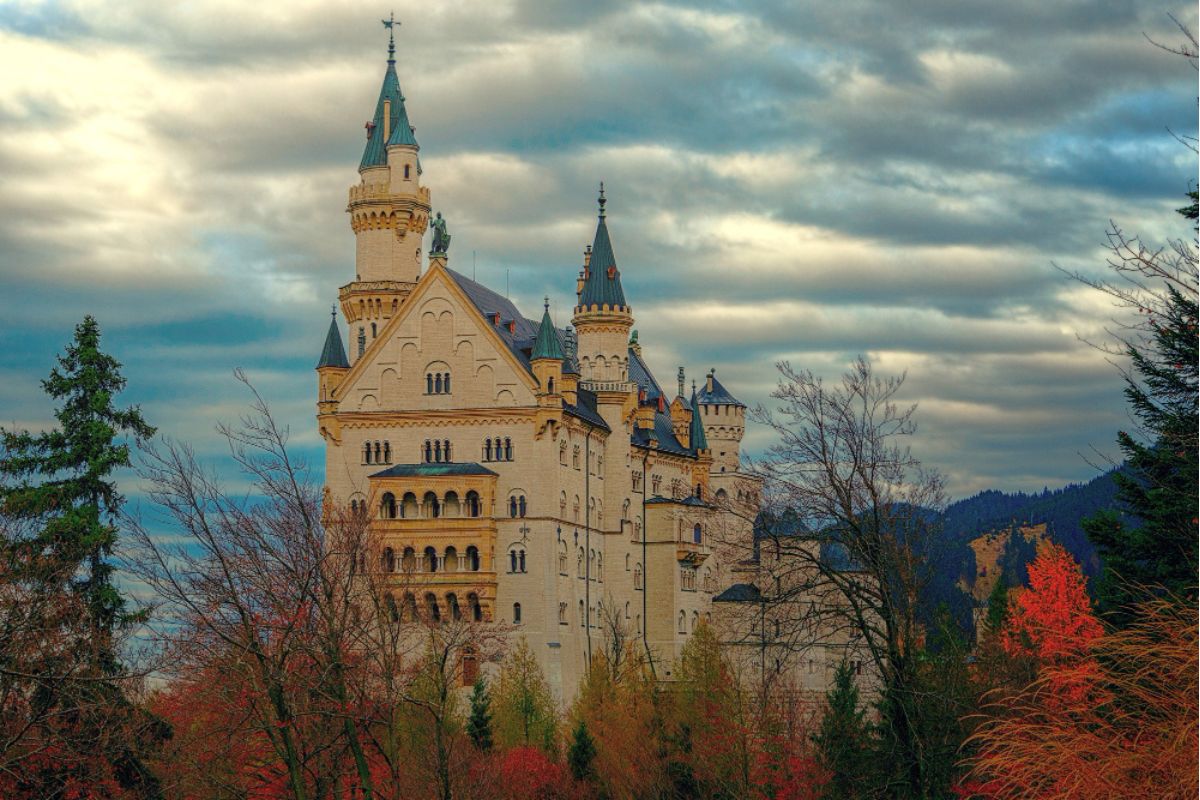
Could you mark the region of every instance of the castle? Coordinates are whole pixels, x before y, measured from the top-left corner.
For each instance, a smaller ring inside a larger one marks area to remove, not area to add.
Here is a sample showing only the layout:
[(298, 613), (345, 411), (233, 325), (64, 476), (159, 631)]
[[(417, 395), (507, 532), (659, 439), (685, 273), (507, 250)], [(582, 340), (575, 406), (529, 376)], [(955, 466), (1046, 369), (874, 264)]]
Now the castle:
[[(682, 367), (670, 392), (654, 378), (637, 341), (634, 306), (625, 295), (601, 191), (595, 234), (576, 279), (577, 300), (570, 327), (556, 328), (547, 307), (528, 318), (507, 299), (450, 267), (446, 253), (450, 237), (439, 215), (431, 222), (431, 190), (423, 185), (419, 148), (395, 71), (392, 46), (348, 210), (356, 240), (356, 275), (338, 291), (348, 329), (348, 354), (335, 316), (318, 365), (318, 426), (326, 445), (325, 479), (331, 499), (368, 514), (385, 545), (380, 569), (406, 576), (402, 613), (427, 619), (462, 618), (503, 622), (528, 640), (558, 696), (568, 699), (615, 623), (654, 660), (660, 677), (669, 677), (671, 665), (698, 624), (720, 610), (713, 598), (735, 603), (754, 593), (746, 577), (760, 484), (742, 471), (739, 451), (747, 409), (710, 372), (686, 394)], [(432, 223), (435, 234), (422, 272), (422, 239)]]

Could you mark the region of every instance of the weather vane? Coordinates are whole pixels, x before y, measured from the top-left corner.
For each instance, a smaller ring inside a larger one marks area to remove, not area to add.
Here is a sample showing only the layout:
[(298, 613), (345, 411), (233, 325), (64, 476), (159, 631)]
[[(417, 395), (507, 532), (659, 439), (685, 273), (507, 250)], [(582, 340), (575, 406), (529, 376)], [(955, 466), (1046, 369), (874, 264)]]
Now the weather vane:
[(390, 12), (389, 18), (385, 20), (381, 20), (382, 25), (389, 30), (389, 45), (388, 50), (389, 56), (389, 60), (394, 60), (394, 54), (395, 50), (394, 41), (394, 26), (402, 24), (394, 19), (394, 12)]

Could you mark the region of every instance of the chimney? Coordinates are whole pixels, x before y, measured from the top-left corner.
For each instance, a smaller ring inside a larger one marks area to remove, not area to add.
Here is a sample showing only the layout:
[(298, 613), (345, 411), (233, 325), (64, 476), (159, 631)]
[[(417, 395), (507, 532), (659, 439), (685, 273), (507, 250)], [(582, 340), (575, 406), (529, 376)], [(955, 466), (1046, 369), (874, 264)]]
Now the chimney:
[(711, 368), (706, 378), (706, 392), (710, 394), (713, 392), (713, 381), (715, 372), (715, 368)]
[(683, 366), (679, 366), (677, 374), (678, 388), (678, 396), (683, 397), (685, 389), (685, 371)]

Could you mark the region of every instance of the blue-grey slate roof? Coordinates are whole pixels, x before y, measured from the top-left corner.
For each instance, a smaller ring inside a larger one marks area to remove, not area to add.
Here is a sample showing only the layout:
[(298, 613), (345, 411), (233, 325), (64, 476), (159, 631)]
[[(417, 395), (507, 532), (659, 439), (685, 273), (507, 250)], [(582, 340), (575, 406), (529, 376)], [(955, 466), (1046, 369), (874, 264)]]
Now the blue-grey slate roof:
[(597, 410), (595, 393), (580, 388), (577, 392), (577, 404), (573, 406), (564, 402), (564, 410), (568, 413), (605, 430), (610, 431), (609, 427)]
[(656, 504), (676, 504), (689, 506), (706, 508), (710, 507), (708, 504), (698, 499), (692, 495), (688, 495), (678, 499), (663, 497), (657, 495), (645, 501), (647, 505)]
[(760, 590), (753, 584), (739, 583), (731, 586), (719, 594), (713, 597), (712, 602), (759, 602), (762, 597)]
[[(406, 111), (403, 97), (395, 70), (394, 60), (389, 58), (370, 131), (359, 169), (387, 165), (387, 145), (392, 144), (404, 144), (417, 146)], [(389, 140), (384, 141), (384, 117), (385, 101), (390, 101)]]
[(328, 367), (349, 368), (349, 363), (345, 352), (336, 318), (336, 315), (331, 321), (321, 356), (317, 368)]
[(731, 405), (745, 408), (745, 405), (732, 396), (720, 383), (713, 374), (712, 379), (713, 390), (710, 393), (707, 388), (707, 380), (700, 388), (698, 392), (698, 399), (701, 404), (726, 405)]
[[(687, 456), (695, 456), (694, 451), (685, 447), (675, 436), (669, 411), (656, 411), (654, 415), (654, 437), (658, 443), (658, 449), (664, 452)], [(664, 393), (653, 377), (644, 361), (631, 347), (628, 352), (630, 380), (646, 391), (647, 401), (657, 404), (659, 398), (666, 400)], [(634, 428), (630, 438), (633, 444), (643, 447), (650, 447), (650, 431)]]
[(625, 307), (626, 303), (606, 223), (603, 214), (599, 219), (590, 257), (587, 277), (579, 299), (579, 305), (586, 308), (594, 305), (614, 307)]
[(421, 477), (468, 475), (494, 475), (498, 474), (477, 463), (473, 462), (458, 463), (398, 464), (369, 476), (373, 478)]

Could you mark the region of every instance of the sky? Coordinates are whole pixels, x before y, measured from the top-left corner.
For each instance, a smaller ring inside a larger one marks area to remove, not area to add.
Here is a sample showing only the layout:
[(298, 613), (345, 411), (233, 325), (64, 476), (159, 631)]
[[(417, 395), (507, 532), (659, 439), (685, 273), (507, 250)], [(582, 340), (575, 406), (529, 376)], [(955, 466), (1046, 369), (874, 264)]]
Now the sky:
[[(338, 287), (354, 278), (354, 242), (345, 208), (385, 67), (387, 35), (379, 20), (393, 10), (398, 20), (397, 70), (421, 149), (423, 179), (454, 236), (449, 265), (509, 295), (532, 318), (547, 294), (560, 325), (568, 323), (582, 251), (594, 232), (597, 182), (605, 181), (609, 229), (646, 358), (666, 385), (680, 364), (697, 380), (709, 369), (744, 403), (769, 403), (779, 360), (835, 380), (860, 353), (885, 374), (908, 374), (901, 398), (918, 404), (914, 453), (943, 472), (955, 498), (985, 489), (1038, 490), (1096, 476), (1097, 452), (1116, 456), (1115, 432), (1130, 425), (1116, 368), (1094, 347), (1114, 311), (1098, 293), (1066, 278), (1058, 268), (1103, 275), (1109, 221), (1154, 243), (1191, 233), (1174, 211), (1197, 180), (1197, 157), (1174, 137), (1196, 133), (1197, 75), (1185, 60), (1154, 47), (1183, 41), (1170, 16), (1196, 30), (1195, 3), (1112, 0), (881, 0), (658, 3), (626, 2), (281, 3), (0, 1), (0, 425), (37, 429), (52, 421), (40, 383), (84, 314), (95, 314), (130, 383), (121, 401), (138, 404), (159, 431), (217, 459), (224, 449), (213, 427), (246, 411), (248, 397), (231, 373), (241, 366), (291, 429), (293, 445), (319, 470), (321, 443), (315, 429), (316, 364)], [(750, 426), (745, 449), (755, 454), (771, 443), (766, 429)]]

